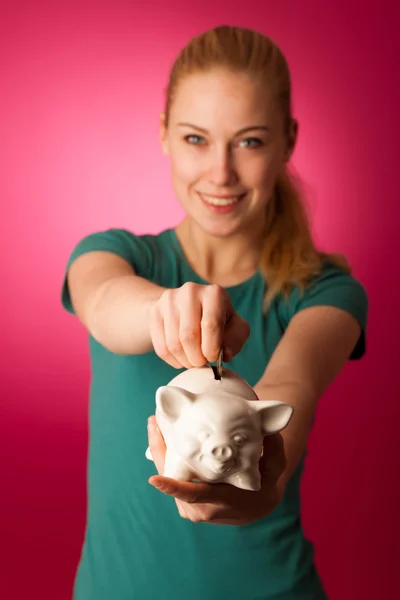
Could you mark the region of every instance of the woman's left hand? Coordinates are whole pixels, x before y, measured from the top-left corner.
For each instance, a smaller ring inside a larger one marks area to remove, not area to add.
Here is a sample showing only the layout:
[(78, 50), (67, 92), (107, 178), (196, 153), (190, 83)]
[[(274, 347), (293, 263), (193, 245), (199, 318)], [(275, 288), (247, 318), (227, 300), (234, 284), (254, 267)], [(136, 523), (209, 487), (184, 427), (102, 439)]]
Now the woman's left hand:
[(230, 484), (210, 484), (203, 482), (183, 482), (162, 476), (164, 464), (166, 448), (163, 437), (156, 423), (156, 419), (153, 415), (149, 420), (148, 436), (151, 453), (159, 475), (150, 477), (149, 483), (165, 494), (174, 497), (180, 516), (193, 522), (205, 522), (214, 524), (233, 525), (245, 525), (265, 517), (277, 507), (282, 498), (282, 493), (277, 483), (286, 466), (283, 440), (280, 433), (264, 437), (264, 451), (259, 464), (261, 476), (261, 489), (257, 491), (252, 491), (240, 489)]

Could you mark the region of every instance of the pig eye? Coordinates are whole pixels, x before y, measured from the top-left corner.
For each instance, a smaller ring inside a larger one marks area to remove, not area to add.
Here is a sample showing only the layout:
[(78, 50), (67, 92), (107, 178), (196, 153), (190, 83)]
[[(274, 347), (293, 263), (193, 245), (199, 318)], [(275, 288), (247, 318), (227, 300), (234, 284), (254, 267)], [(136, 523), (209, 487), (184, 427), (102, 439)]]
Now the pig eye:
[(235, 444), (239, 445), (239, 446), (244, 444), (245, 440), (244, 436), (240, 435), (241, 434), (236, 434), (233, 439), (235, 443)]
[(202, 431), (198, 432), (197, 436), (199, 440), (199, 441), (203, 442), (204, 441), (208, 438), (210, 434), (206, 431)]

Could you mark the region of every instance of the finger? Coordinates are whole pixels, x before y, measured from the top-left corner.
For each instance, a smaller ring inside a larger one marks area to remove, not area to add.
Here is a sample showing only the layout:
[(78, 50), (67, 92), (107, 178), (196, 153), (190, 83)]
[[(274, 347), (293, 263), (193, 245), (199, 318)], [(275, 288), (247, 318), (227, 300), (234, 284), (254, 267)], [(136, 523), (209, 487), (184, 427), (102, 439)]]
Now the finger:
[(175, 501), (178, 507), (178, 511), (181, 517), (194, 523), (204, 522), (208, 505), (204, 504), (200, 507), (193, 504), (191, 505), (182, 501), (175, 499)]
[(150, 334), (154, 350), (157, 355), (168, 364), (175, 368), (181, 369), (182, 366), (170, 353), (167, 346), (164, 330), (164, 321), (162, 315), (157, 308), (152, 314), (150, 322)]
[(233, 311), (229, 316), (229, 318), (225, 326), (224, 337), (224, 360), (228, 361), (238, 354), (246, 342), (250, 334), (250, 328), (248, 322), (241, 318), (239, 314)]
[(201, 328), (201, 346), (203, 354), (209, 362), (213, 362), (217, 360), (222, 345), (226, 318), (226, 305), (225, 292), (220, 286), (214, 285), (210, 285), (205, 287), (203, 294)]
[(233, 497), (238, 491), (242, 491), (226, 484), (210, 484), (199, 482), (182, 482), (166, 477), (160, 476), (153, 476), (149, 478), (149, 483), (165, 494), (173, 497), (189, 504), (199, 503), (200, 504), (208, 503), (212, 504), (229, 505), (229, 497), (231, 494), (233, 502)]
[(204, 365), (207, 361), (201, 350), (201, 328), (202, 308), (195, 284), (184, 284), (181, 290), (181, 296), (179, 306), (179, 338), (188, 361), (191, 366), (199, 367)]
[(187, 512), (185, 508), (185, 503), (182, 502), (182, 501), (175, 499), (175, 500), (178, 510), (180, 516), (185, 519), (189, 519)]
[(148, 436), (149, 446), (153, 460), (157, 469), (158, 473), (162, 474), (164, 471), (164, 467), (166, 448), (164, 440), (162, 435), (157, 425), (155, 416), (151, 416), (148, 420)]
[(180, 339), (179, 331), (180, 327), (179, 322), (179, 314), (178, 309), (175, 305), (175, 294), (171, 293), (166, 295), (163, 308), (164, 332), (166, 344), (170, 355), (179, 363), (181, 367), (190, 368), (190, 364), (187, 358)]
[(186, 504), (186, 511), (187, 519), (194, 523), (204, 522), (208, 520), (215, 510), (215, 505), (212, 506), (208, 504)]

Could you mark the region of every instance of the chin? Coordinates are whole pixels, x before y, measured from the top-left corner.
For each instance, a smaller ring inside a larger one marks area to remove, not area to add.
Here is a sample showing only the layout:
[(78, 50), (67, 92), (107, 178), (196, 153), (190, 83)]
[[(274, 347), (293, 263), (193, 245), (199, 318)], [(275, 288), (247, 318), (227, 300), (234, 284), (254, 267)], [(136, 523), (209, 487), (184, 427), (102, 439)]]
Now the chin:
[(197, 225), (197, 226), (207, 234), (214, 237), (221, 238), (226, 238), (236, 234), (244, 230), (245, 224), (242, 219), (226, 220), (217, 218), (213, 219), (196, 218), (195, 214), (189, 216)]
[(237, 233), (238, 229), (239, 228), (230, 228), (224, 227), (226, 228), (216, 227), (202, 227), (203, 231), (204, 231), (209, 235), (216, 238), (220, 238), (222, 239), (227, 238)]

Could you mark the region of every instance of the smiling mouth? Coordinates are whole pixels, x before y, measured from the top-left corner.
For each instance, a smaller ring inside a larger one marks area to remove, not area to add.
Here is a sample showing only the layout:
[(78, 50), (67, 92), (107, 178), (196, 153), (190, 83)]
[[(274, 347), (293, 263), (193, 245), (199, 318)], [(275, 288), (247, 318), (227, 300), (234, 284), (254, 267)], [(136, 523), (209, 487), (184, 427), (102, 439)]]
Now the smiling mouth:
[(208, 467), (211, 471), (217, 475), (220, 475), (229, 471), (235, 466), (236, 462), (235, 460), (230, 460), (223, 463), (214, 461), (208, 461), (203, 459), (203, 464)]
[(223, 207), (230, 206), (236, 204), (243, 199), (246, 194), (237, 195), (233, 196), (225, 197), (219, 197), (208, 195), (204, 195), (199, 192), (201, 199), (208, 204), (214, 206), (218, 206)]
[(213, 464), (211, 467), (211, 469), (214, 473), (219, 474), (224, 473), (228, 471), (232, 468), (234, 463), (232, 462), (224, 464)]

